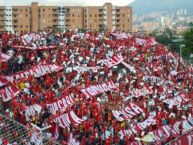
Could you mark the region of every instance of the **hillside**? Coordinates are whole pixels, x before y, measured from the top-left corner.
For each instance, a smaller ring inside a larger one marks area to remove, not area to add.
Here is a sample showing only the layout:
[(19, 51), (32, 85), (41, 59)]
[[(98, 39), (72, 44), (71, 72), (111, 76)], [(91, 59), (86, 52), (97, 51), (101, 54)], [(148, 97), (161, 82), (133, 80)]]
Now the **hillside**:
[(140, 15), (145, 14), (147, 14), (153, 12), (158, 12), (163, 11), (172, 12), (181, 9), (187, 9), (188, 14), (189, 14), (193, 13), (193, 0), (135, 0), (134, 2), (129, 5), (133, 7), (134, 14)]

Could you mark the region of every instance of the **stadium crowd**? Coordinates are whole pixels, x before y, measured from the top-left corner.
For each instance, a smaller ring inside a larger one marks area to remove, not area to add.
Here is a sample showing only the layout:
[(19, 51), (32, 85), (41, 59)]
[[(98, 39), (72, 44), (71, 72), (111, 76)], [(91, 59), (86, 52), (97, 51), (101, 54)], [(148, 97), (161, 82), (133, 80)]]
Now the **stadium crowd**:
[[(0, 88), (0, 111), (29, 128), (31, 122), (41, 128), (51, 125), (47, 132), (47, 136), (54, 139), (62, 144), (85, 145), (92, 145), (96, 144), (107, 145), (117, 144), (138, 145), (146, 144), (149, 142), (153, 143), (165, 144), (193, 127), (192, 116), (193, 80), (193, 67), (180, 58), (178, 55), (170, 52), (167, 47), (156, 42), (154, 38), (140, 34), (115, 32), (103, 33), (89, 31), (84, 33), (70, 32), (60, 33), (47, 32), (22, 34), (19, 36), (5, 33), (2, 37), (2, 53), (11, 57), (6, 61), (1, 62), (1, 79), (5, 78), (7, 83)], [(18, 73), (24, 72), (34, 66), (43, 65), (54, 64), (63, 68), (57, 71), (38, 76), (25, 74), (21, 77), (16, 77)], [(168, 136), (162, 134), (157, 138), (146, 139), (150, 132), (154, 132), (164, 126), (169, 126), (171, 131)], [(11, 94), (11, 99), (5, 101), (2, 94), (5, 94), (4, 88), (10, 84), (16, 87), (20, 92), (16, 94)], [(106, 87), (96, 90), (96, 86), (106, 83), (109, 83)], [(188, 119), (189, 129), (182, 122)], [(176, 126), (176, 122), (180, 122), (177, 126), (177, 131), (172, 131)], [(13, 80), (7, 79), (13, 76)], [(30, 141), (36, 143), (36, 141), (32, 140)]]

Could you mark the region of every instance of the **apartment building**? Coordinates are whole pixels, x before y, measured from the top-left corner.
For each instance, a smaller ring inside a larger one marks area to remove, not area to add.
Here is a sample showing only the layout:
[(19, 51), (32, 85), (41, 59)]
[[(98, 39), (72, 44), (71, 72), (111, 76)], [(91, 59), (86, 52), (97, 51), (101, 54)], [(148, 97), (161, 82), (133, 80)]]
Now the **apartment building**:
[(110, 3), (106, 3), (102, 6), (90, 6), (86, 7), (78, 6), (67, 6), (63, 7), (55, 6), (39, 6), (37, 2), (33, 2), (30, 6), (11, 6), (13, 7), (0, 6), (0, 32), (7, 31), (11, 31), (19, 33), (24, 32), (37, 32), (41, 30), (50, 30), (56, 28), (62, 31), (68, 29), (68, 30), (85, 29), (90, 29), (96, 31), (105, 29), (110, 31), (113, 30), (128, 31), (132, 31), (132, 8), (127, 6), (118, 7), (114, 6)]

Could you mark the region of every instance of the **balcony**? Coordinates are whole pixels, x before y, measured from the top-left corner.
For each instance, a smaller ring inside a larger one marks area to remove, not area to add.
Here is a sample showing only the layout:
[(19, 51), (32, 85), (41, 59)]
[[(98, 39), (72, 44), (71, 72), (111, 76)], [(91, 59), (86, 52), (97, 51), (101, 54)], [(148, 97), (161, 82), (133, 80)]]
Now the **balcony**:
[(99, 9), (99, 14), (104, 14), (105, 13), (105, 9)]
[(65, 21), (65, 24), (70, 24), (70, 20), (66, 20), (68, 21)]
[(70, 21), (70, 17), (65, 17), (65, 21)]
[(99, 14), (98, 16), (99, 18), (102, 17), (107, 16), (104, 14)]
[(52, 17), (58, 17), (58, 14), (52, 14)]
[(56, 9), (52, 9), (52, 12), (57, 12), (58, 11), (57, 7)]
[(5, 20), (5, 19), (4, 15), (0, 15), (0, 20)]
[(117, 17), (115, 18), (120, 18), (121, 15), (119, 14), (114, 15)]
[(122, 11), (119, 9), (114, 10), (117, 12), (115, 13), (120, 13)]
[(65, 13), (65, 17), (70, 17), (70, 13)]
[(13, 23), (18, 23), (18, 20), (13, 20)]

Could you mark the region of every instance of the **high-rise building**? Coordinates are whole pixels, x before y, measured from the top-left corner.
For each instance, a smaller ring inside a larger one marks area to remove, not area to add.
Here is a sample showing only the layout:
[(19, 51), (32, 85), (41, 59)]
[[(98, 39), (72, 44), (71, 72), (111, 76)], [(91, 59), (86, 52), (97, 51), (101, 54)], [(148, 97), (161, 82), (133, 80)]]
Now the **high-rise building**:
[(110, 3), (106, 3), (102, 6), (90, 6), (86, 7), (78, 6), (67, 6), (63, 7), (55, 6), (39, 6), (37, 2), (33, 2), (30, 6), (11, 6), (13, 7), (0, 6), (0, 32), (7, 31), (11, 31), (19, 33), (24, 32), (37, 32), (40, 30), (50, 30), (56, 28), (62, 30), (68, 29), (71, 30), (82, 29), (101, 30), (105, 29), (110, 31), (113, 30), (128, 31), (132, 31), (132, 8), (127, 6), (114, 6)]

